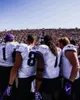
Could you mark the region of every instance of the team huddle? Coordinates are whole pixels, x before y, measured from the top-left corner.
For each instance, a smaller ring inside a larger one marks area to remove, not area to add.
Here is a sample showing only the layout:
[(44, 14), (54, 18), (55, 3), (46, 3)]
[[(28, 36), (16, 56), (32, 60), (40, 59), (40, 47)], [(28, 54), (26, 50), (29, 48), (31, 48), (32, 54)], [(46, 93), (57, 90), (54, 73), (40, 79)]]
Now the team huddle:
[(1, 43), (0, 46), (0, 90), (0, 100), (80, 100), (80, 94), (79, 96), (80, 90), (80, 79), (79, 70), (80, 72), (79, 63), (79, 59), (80, 52), (79, 48), (72, 44), (68, 38), (66, 37), (62, 37), (58, 40), (58, 44), (56, 45), (53, 38), (49, 35), (43, 35), (38, 39), (36, 38), (38, 37), (33, 34), (29, 34), (26, 38), (27, 38), (27, 44), (23, 43), (19, 43), (15, 41), (15, 38), (13, 34), (7, 34), (4, 39), (4, 43)]

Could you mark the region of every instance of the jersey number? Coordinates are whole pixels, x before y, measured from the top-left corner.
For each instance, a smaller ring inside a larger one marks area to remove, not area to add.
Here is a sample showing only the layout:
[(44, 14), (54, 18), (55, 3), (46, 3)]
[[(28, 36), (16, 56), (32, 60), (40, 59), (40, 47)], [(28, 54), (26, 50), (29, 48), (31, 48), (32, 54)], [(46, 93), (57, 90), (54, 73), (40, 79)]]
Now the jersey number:
[(28, 63), (29, 66), (34, 66), (35, 64), (35, 59), (36, 57), (35, 52), (30, 52), (28, 58), (29, 56)]
[(3, 60), (6, 60), (6, 52), (5, 48), (2, 49), (3, 53)]

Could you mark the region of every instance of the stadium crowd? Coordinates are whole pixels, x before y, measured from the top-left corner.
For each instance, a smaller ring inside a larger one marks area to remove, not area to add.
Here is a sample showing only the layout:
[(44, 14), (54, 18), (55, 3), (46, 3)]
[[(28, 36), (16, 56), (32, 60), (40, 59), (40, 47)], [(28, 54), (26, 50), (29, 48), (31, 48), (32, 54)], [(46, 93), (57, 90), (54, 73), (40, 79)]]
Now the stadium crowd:
[(3, 42), (3, 39), (6, 34), (9, 33), (13, 34), (15, 36), (15, 40), (19, 42), (25, 42), (26, 44), (26, 38), (28, 33), (32, 33), (38, 36), (43, 32), (44, 32), (44, 35), (48, 35), (47, 34), (51, 35), (54, 39), (55, 43), (57, 41), (59, 37), (67, 36), (71, 41), (72, 39), (76, 41), (78, 43), (80, 39), (80, 29), (77, 28), (73, 29), (60, 29), (62, 28), (56, 29), (46, 29), (42, 28), (44, 29), (29, 29), (15, 30), (10, 30), (6, 31), (8, 30), (2, 31), (0, 33), (0, 43)]
[(80, 30), (76, 28), (74, 29), (64, 29), (58, 28), (60, 29), (34, 29), (16, 30), (12, 30), (0, 32), (0, 80), (2, 80), (0, 83), (0, 100), (80, 100), (80, 94), (79, 96), (80, 90)]

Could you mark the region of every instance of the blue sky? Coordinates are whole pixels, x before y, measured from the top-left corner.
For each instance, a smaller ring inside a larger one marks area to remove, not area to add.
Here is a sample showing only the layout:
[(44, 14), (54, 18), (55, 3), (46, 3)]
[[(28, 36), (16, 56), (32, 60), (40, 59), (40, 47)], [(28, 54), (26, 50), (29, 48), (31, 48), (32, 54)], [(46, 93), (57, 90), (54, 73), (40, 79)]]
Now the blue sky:
[(6, 30), (15, 29), (27, 29), (27, 28), (31, 29), (50, 28), (73, 28), (77, 27), (80, 28), (80, 0), (0, 0), (0, 30), (3, 30), (8, 29)]

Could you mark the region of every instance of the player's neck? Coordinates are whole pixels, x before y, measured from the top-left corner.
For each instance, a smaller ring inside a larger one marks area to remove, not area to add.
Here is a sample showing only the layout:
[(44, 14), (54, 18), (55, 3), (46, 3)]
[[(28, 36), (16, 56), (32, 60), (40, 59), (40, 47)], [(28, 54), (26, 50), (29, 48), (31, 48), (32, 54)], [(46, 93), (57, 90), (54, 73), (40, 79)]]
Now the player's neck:
[(29, 45), (34, 46), (34, 43), (29, 43)]

